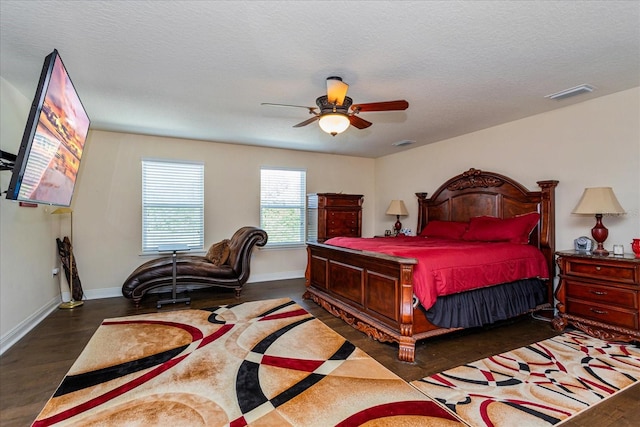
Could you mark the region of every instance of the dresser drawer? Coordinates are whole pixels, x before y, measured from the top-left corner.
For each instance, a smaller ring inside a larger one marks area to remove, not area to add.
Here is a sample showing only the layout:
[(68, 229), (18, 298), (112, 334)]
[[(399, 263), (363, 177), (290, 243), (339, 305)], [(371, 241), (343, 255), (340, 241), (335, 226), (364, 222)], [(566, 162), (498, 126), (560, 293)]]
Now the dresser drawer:
[(635, 265), (630, 263), (618, 263), (609, 261), (606, 259), (599, 261), (591, 259), (587, 260), (579, 259), (568, 259), (565, 265), (565, 274), (571, 276), (618, 282), (622, 283), (637, 284), (637, 269)]
[(362, 195), (356, 195), (355, 196), (349, 195), (343, 195), (338, 194), (330, 196), (324, 197), (319, 197), (319, 205), (326, 207), (352, 207), (356, 208), (361, 206), (362, 202)]
[(337, 220), (333, 221), (333, 220), (328, 222), (328, 230), (339, 228), (341, 229), (344, 228), (359, 228), (357, 227), (358, 223), (357, 220)]
[(339, 211), (328, 211), (327, 216), (329, 221), (344, 221), (355, 220), (358, 218), (359, 212), (357, 211), (346, 211), (343, 210)]
[(603, 304), (610, 304), (621, 308), (638, 309), (638, 291), (627, 289), (573, 281), (567, 278), (566, 283), (567, 288), (566, 290), (568, 298), (578, 299), (591, 302)]
[(329, 227), (327, 231), (327, 235), (333, 237), (341, 236), (346, 237), (360, 237), (359, 229), (355, 226), (351, 227), (347, 226), (332, 226), (334, 227)]
[(585, 318), (602, 322), (607, 324), (620, 326), (637, 330), (639, 326), (638, 323), (638, 311), (628, 310), (611, 306), (599, 305), (584, 301), (567, 298), (566, 304), (568, 313)]

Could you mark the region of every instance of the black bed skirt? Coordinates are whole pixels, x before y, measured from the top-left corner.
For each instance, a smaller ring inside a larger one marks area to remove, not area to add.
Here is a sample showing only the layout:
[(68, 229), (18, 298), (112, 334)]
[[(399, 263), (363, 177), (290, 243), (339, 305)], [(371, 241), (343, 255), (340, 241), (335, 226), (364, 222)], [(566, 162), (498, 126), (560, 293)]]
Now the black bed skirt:
[(465, 328), (482, 326), (523, 314), (547, 302), (547, 288), (544, 280), (536, 279), (527, 279), (518, 281), (460, 293), (438, 298), (433, 306), (427, 310), (419, 306), (426, 314), (427, 319), (434, 325), (445, 328)]

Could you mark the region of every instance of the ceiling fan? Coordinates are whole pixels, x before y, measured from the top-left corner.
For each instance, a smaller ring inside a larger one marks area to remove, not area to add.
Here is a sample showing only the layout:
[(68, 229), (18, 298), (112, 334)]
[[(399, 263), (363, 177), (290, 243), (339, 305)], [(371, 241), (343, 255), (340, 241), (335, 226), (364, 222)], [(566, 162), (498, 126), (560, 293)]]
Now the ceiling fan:
[(346, 96), (349, 85), (343, 82), (341, 77), (331, 76), (326, 79), (327, 87), (327, 94), (321, 96), (316, 99), (316, 103), (317, 107), (311, 107), (286, 104), (264, 103), (260, 105), (306, 108), (313, 117), (295, 125), (292, 127), (303, 127), (318, 120), (322, 130), (334, 136), (345, 131), (351, 125), (359, 129), (364, 129), (372, 125), (372, 123), (356, 115), (362, 112), (387, 111), (406, 110), (410, 104), (405, 100), (400, 100), (358, 104), (354, 104), (351, 98)]

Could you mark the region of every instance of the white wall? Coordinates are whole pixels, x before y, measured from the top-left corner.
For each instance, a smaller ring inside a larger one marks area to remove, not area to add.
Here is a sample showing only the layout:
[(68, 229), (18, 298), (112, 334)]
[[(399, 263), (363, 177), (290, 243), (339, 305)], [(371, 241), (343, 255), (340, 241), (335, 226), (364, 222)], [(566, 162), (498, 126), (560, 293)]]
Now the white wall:
[[(55, 239), (59, 232), (61, 219), (48, 214), (49, 209), (42, 207), (33, 208), (19, 207), (17, 202), (6, 200), (6, 192), (11, 176), (11, 171), (1, 171), (0, 176), (0, 263), (0, 352), (20, 338), (18, 330), (28, 330), (57, 306), (60, 301), (59, 279), (52, 276), (52, 268), (58, 264)], [(2, 78), (0, 78), (0, 141), (2, 150), (17, 155), (30, 107), (31, 101), (22, 95)]]
[(403, 219), (403, 226), (415, 229), (417, 222), (417, 207), (416, 192), (427, 192), (431, 195), (446, 180), (472, 167), (495, 172), (511, 177), (533, 191), (539, 190), (535, 181), (546, 180), (559, 180), (556, 190), (556, 246), (557, 250), (573, 248), (573, 239), (581, 235), (590, 236), (590, 230), (595, 224), (594, 216), (571, 215), (585, 187), (611, 186), (627, 214), (619, 216), (605, 216), (603, 222), (610, 232), (604, 247), (611, 251), (613, 244), (624, 244), (625, 252), (631, 252), (630, 245), (631, 239), (640, 237), (640, 87), (577, 104), (546, 113), (377, 159), (375, 167), (377, 205), (375, 215), (377, 233), (391, 226), (394, 221), (383, 213), (390, 199), (403, 198), (411, 215)]
[[(185, 140), (100, 131), (92, 131), (87, 143), (73, 204), (74, 214), (74, 250), (82, 283), (88, 297), (121, 295), (120, 288), (129, 274), (148, 258), (140, 256), (141, 248), (141, 160), (146, 157), (205, 161), (205, 247), (229, 237), (239, 228), (245, 225), (259, 226), (260, 178), (260, 166), (268, 166), (306, 168), (307, 172), (307, 188), (309, 192), (339, 192), (364, 194), (365, 198), (363, 210), (364, 224), (372, 229), (374, 196), (374, 160), (370, 159), (189, 140)], [(257, 249), (252, 257), (250, 282), (303, 276), (306, 263), (306, 251), (303, 247), (294, 249)]]

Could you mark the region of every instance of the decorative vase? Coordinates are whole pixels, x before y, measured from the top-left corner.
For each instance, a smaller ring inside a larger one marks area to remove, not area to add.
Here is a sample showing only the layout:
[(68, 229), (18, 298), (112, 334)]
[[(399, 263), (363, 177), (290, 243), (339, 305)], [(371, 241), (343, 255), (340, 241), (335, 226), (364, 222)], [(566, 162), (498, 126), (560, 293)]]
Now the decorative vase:
[(640, 258), (640, 238), (636, 239), (633, 239), (632, 243), (631, 244), (632, 251), (635, 253), (636, 258)]

